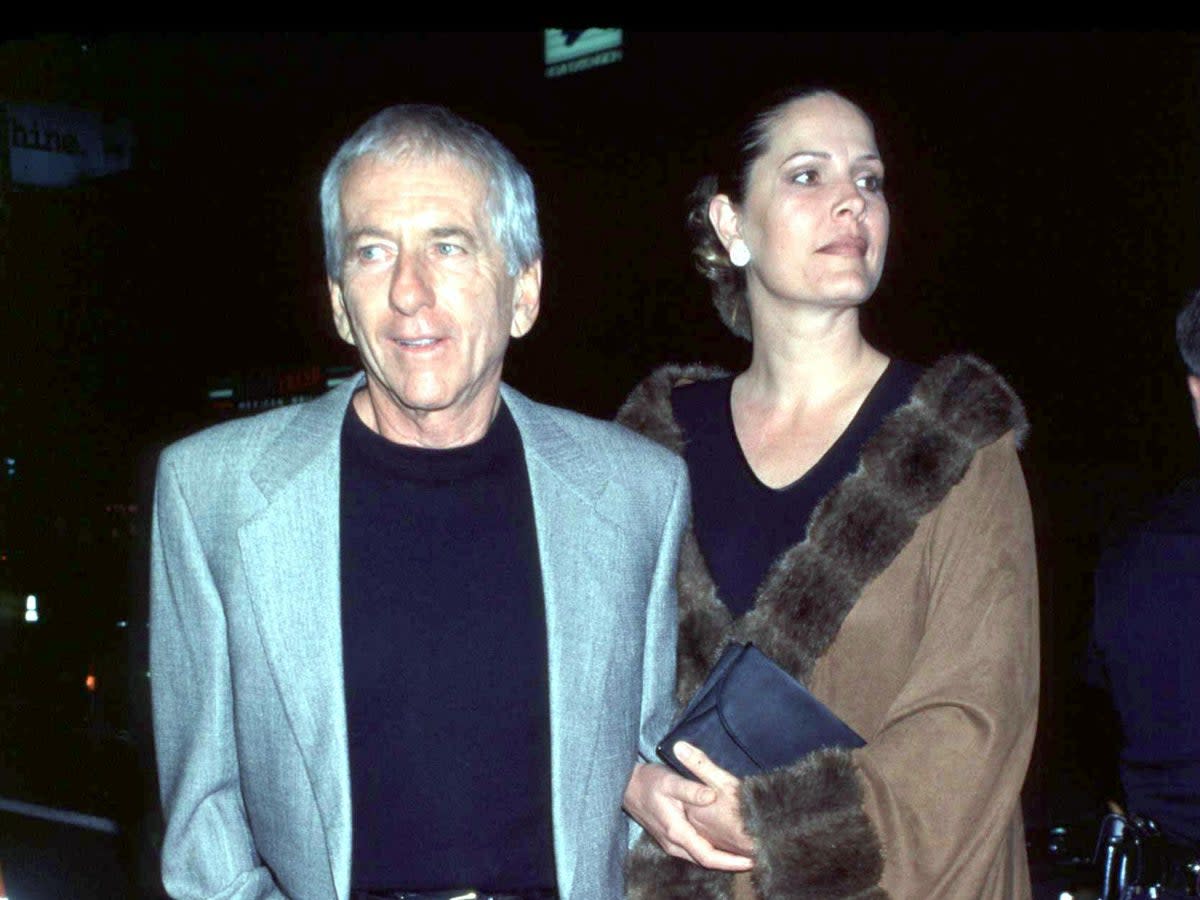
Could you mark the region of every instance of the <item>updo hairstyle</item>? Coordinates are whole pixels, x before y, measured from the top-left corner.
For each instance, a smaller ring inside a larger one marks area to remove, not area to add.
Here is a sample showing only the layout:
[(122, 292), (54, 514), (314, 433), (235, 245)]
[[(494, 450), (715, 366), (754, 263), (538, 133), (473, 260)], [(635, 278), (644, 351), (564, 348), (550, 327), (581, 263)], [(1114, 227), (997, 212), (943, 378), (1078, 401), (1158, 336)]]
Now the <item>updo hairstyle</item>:
[(746, 297), (746, 278), (744, 269), (733, 265), (709, 218), (709, 205), (716, 195), (724, 193), (738, 206), (744, 203), (752, 165), (766, 152), (772, 126), (781, 112), (792, 103), (822, 94), (842, 96), (827, 88), (817, 87), (792, 88), (775, 92), (746, 117), (715, 173), (704, 176), (689, 196), (686, 225), (693, 242), (693, 256), (698, 271), (712, 283), (712, 300), (723, 322), (735, 335), (752, 341), (751, 322)]

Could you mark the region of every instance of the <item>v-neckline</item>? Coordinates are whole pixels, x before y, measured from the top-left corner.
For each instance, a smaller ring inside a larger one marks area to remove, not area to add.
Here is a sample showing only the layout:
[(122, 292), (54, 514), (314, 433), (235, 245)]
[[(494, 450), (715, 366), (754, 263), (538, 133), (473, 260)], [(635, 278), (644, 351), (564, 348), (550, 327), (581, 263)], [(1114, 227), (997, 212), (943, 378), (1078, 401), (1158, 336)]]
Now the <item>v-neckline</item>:
[(773, 487), (765, 483), (756, 473), (747, 456), (738, 436), (734, 421), (732, 407), (732, 391), (736, 375), (728, 379), (726, 395), (722, 407), (725, 428), (730, 436), (744, 472), (760, 490), (774, 494), (783, 494), (801, 487), (805, 481), (815, 480), (822, 470), (828, 469), (841, 455), (839, 451), (848, 443), (857, 438), (860, 432), (874, 420), (871, 413), (883, 392), (883, 387), (894, 373), (897, 362), (892, 358), (871, 387), (848, 424), (816, 461), (794, 480), (780, 487)]

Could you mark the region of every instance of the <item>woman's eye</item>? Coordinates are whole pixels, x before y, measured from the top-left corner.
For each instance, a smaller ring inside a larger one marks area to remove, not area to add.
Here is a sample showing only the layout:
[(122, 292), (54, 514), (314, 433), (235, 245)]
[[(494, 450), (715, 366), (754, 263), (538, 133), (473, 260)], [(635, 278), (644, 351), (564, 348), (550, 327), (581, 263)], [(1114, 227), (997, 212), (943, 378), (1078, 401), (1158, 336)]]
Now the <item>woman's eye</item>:
[(873, 174), (865, 174), (860, 176), (856, 180), (856, 184), (862, 189), (874, 193), (882, 192), (884, 180), (881, 175)]
[(818, 173), (814, 170), (811, 169), (799, 171), (792, 176), (793, 183), (804, 185), (816, 184), (818, 178)]

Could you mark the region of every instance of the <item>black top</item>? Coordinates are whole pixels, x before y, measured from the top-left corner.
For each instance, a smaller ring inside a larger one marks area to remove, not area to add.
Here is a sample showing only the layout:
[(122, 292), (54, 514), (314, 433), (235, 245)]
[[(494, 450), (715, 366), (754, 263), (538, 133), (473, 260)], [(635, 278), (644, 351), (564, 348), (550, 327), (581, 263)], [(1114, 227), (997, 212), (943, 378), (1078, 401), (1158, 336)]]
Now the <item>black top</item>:
[(862, 447), (889, 414), (907, 402), (923, 370), (912, 364), (893, 359), (868, 394), (850, 424), (819, 461), (794, 483), (776, 490), (759, 481), (745, 457), (735, 434), (731, 408), (733, 376), (676, 387), (672, 394), (672, 406), (685, 440), (684, 456), (692, 483), (693, 523), (698, 543), (721, 596), (735, 618), (750, 610), (758, 588), (776, 557), (804, 538), (815, 507), (835, 486), (856, 469)]
[(1200, 847), (1200, 717), (1196, 710), (1200, 689), (1200, 511), (1200, 480), (1191, 480), (1157, 505), (1149, 519), (1104, 553), (1097, 568), (1092, 650), (1093, 678), (1108, 687), (1121, 722), (1122, 746), (1120, 757), (1121, 778), (1129, 811), (1151, 818), (1173, 839)]
[(430, 890), (468, 886), (501, 893), (555, 886), (551, 820), (548, 666), (544, 602), (531, 493), (519, 431), (504, 405), (481, 442), (462, 448), (431, 450), (394, 444), (367, 428), (350, 406), (342, 430), (341, 513), (342, 636), (353, 818), (352, 887), (358, 890)]

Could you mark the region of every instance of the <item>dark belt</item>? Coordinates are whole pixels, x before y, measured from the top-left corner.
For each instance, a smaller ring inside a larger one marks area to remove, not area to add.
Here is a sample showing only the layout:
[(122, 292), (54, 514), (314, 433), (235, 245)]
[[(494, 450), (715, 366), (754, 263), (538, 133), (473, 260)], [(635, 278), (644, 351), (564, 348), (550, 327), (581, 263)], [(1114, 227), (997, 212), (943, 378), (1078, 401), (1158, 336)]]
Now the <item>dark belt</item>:
[(464, 888), (429, 891), (411, 891), (397, 890), (377, 892), (367, 891), (351, 891), (350, 900), (558, 900), (558, 891), (551, 889), (540, 889), (515, 893), (503, 892), (491, 892)]

